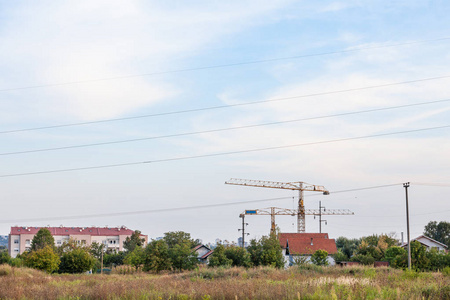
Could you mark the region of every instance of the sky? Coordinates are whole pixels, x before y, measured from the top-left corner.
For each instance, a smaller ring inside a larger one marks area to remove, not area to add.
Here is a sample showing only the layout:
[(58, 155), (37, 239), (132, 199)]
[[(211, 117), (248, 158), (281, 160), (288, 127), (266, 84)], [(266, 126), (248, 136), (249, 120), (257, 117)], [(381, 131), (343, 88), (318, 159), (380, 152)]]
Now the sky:
[[(0, 221), (0, 234), (8, 234), (11, 226), (128, 226), (156, 239), (168, 231), (185, 231), (207, 243), (217, 240), (237, 241), (243, 210), (272, 207), (297, 208), (298, 191), (229, 185), (224, 182), (232, 178), (305, 183), (325, 186), (331, 193), (304, 192), (306, 209), (318, 208), (319, 202), (328, 209), (350, 209), (354, 216), (326, 216), (321, 229), (333, 238), (344, 236), (351, 238), (386, 233), (400, 238), (402, 232), (406, 233), (405, 182), (412, 182), (408, 190), (412, 238), (421, 235), (428, 221), (450, 221), (450, 72), (450, 4), (446, 1), (241, 1), (44, 1), (0, 2), (0, 183), (2, 206)], [(270, 216), (246, 216), (248, 239), (269, 234)], [(296, 232), (296, 217), (276, 216), (276, 222), (282, 232)], [(306, 216), (306, 232), (319, 232), (319, 220)]]

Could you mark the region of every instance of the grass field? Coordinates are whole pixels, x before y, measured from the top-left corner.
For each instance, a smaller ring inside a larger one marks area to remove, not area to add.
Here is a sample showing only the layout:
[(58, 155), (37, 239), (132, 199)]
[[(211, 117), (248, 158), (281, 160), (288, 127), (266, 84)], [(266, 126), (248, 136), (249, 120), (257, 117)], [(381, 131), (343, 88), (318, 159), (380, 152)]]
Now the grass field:
[(117, 269), (112, 275), (50, 275), (36, 270), (24, 268), (14, 268), (7, 265), (0, 265), (0, 299), (450, 299), (450, 276), (440, 273), (423, 273), (409, 272), (388, 268), (350, 267), (349, 268), (308, 266), (304, 267), (296, 267), (286, 270), (280, 270), (267, 267), (249, 269), (239, 268), (219, 269), (200, 268), (191, 272), (177, 273), (151, 274), (133, 271), (125, 268)]

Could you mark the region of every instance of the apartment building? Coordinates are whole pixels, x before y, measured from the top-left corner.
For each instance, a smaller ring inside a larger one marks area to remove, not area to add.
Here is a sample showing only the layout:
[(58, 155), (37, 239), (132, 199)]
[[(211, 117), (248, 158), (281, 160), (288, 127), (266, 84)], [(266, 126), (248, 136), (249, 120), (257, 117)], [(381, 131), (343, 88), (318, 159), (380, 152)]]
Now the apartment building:
[[(123, 251), (123, 243), (127, 237), (130, 237), (134, 231), (123, 226), (121, 227), (67, 227), (61, 226), (59, 227), (44, 227), (50, 231), (54, 238), (55, 242), (55, 246), (60, 246), (65, 242), (71, 239), (75, 240), (79, 243), (88, 246), (95, 242), (106, 245), (104, 246), (113, 251)], [(34, 236), (42, 227), (11, 227), (11, 231), (9, 235), (8, 249), (10, 257), (14, 257), (31, 248), (31, 242)], [(145, 238), (145, 245), (148, 241), (148, 236), (141, 234), (141, 238)]]

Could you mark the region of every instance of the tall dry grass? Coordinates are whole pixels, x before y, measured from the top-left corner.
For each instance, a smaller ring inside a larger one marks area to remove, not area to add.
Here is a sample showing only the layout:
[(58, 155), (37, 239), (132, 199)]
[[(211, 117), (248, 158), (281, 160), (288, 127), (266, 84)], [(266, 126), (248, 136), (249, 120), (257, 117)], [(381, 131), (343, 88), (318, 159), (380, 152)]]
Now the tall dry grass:
[(282, 270), (265, 267), (248, 269), (240, 268), (210, 268), (202, 267), (192, 271), (179, 273), (150, 274), (141, 272), (129, 274), (95, 275), (51, 275), (27, 268), (18, 268), (2, 265), (0, 269), (0, 299), (450, 299), (450, 277), (440, 273), (421, 273), (409, 272), (388, 268), (353, 267), (349, 268), (306, 266)]

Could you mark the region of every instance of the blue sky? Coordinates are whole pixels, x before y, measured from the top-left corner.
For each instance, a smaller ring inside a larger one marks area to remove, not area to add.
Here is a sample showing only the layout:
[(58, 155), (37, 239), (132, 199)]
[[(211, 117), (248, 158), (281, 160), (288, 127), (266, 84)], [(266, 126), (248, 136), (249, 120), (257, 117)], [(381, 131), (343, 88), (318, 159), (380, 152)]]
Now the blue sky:
[[(273, 206), (291, 208), (295, 206), (295, 192), (224, 185), (231, 177), (278, 181), (303, 181), (336, 191), (410, 181), (412, 235), (419, 235), (429, 220), (448, 220), (450, 188), (419, 185), (413, 183), (450, 183), (449, 128), (331, 143), (185, 160), (170, 160), (176, 158), (292, 145), (450, 125), (449, 101), (376, 112), (242, 129), (88, 147), (5, 155), (7, 153), (145, 138), (300, 119), (448, 99), (450, 89), (450, 59), (449, 4), (444, 1), (322, 1), (318, 3), (287, 1), (169, 1), (75, 1), (3, 2), (0, 6), (0, 131), (78, 123), (231, 105), (225, 108), (74, 126), (1, 134), (1, 188), (6, 222), (0, 223), (0, 232), (6, 234), (12, 225), (127, 226), (157, 238), (167, 231), (184, 230), (205, 241), (220, 239), (237, 240), (240, 223), (239, 215), (243, 210)], [(405, 231), (404, 189), (400, 186), (320, 196), (306, 195), (306, 208), (317, 208), (319, 199), (327, 208), (346, 208), (355, 211), (355, 216), (327, 217), (328, 225), (322, 228), (333, 236), (357, 237), (374, 233)], [(63, 219), (68, 216), (161, 209), (277, 198), (289, 199), (203, 209), (108, 217)], [(10, 177), (5, 175), (150, 161), (168, 161), (111, 168)], [(250, 237), (258, 237), (269, 232), (269, 217), (248, 217)], [(282, 232), (294, 231), (295, 220), (290, 217), (277, 217)], [(348, 92), (333, 92), (437, 77), (443, 78)], [(307, 217), (307, 232), (318, 232), (318, 222)], [(286, 97), (291, 99), (238, 106), (233, 105)], [(27, 219), (61, 216), (61, 220), (27, 221)]]

